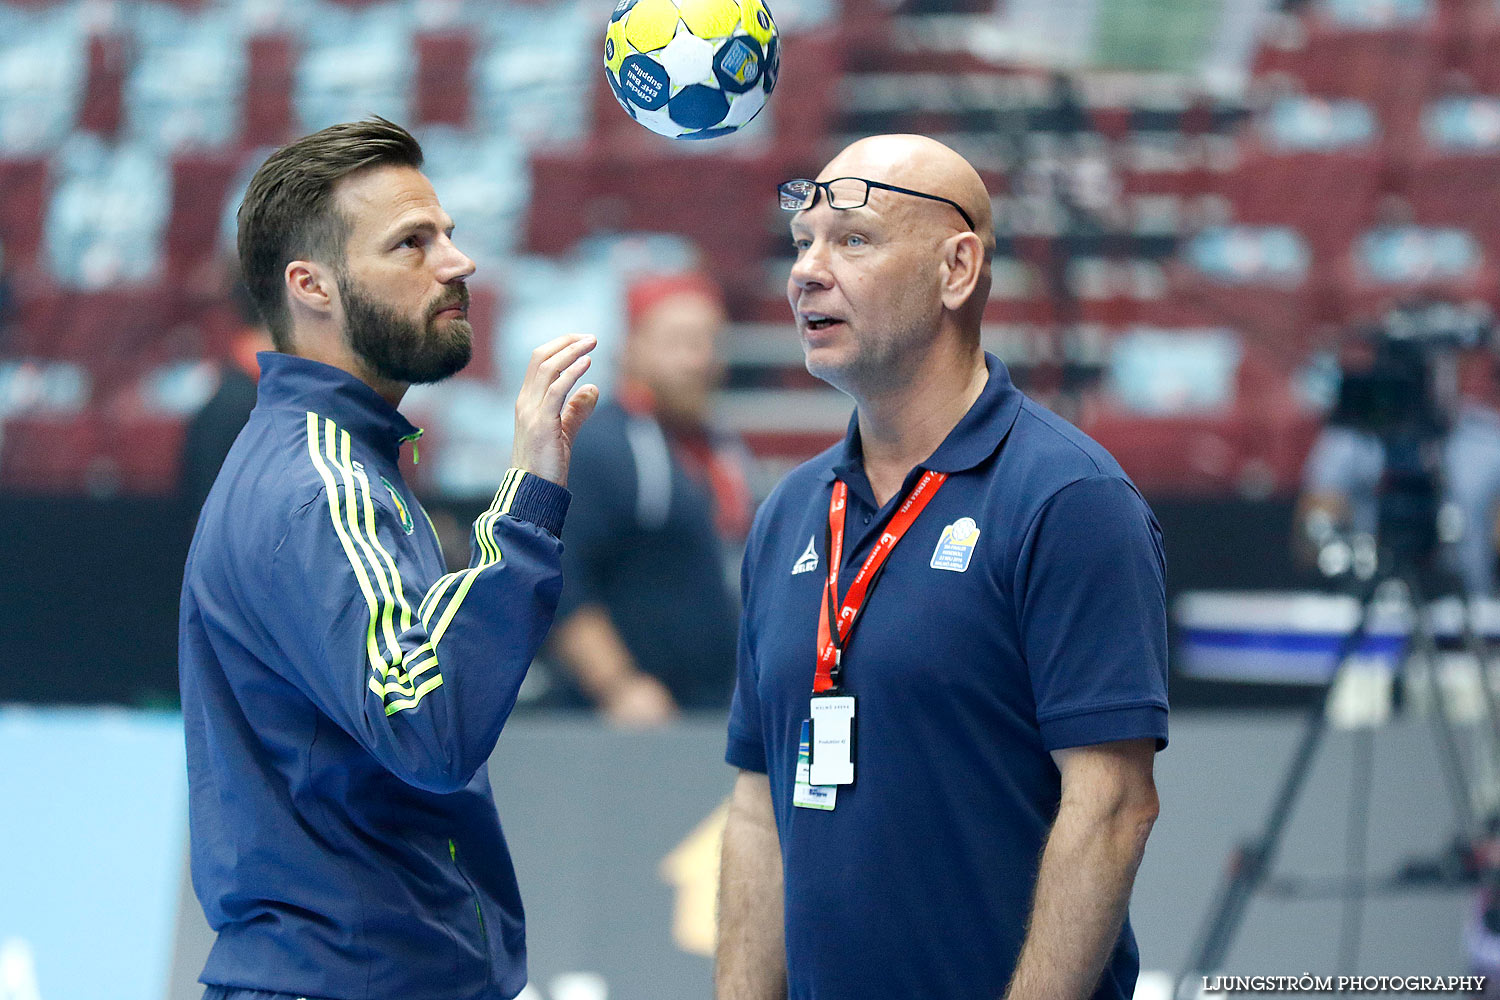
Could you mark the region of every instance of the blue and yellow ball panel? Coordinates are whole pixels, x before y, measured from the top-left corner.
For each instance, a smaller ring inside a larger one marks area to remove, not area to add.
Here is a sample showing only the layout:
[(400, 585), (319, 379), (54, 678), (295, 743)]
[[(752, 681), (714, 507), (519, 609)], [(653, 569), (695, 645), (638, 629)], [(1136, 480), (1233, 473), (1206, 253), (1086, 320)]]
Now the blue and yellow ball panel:
[(672, 120), (686, 129), (706, 129), (717, 125), (729, 111), (729, 102), (723, 91), (703, 85), (692, 85), (683, 88), (668, 102), (668, 112)]
[(635, 54), (625, 59), (620, 70), (620, 88), (627, 100), (639, 107), (648, 110), (658, 110), (667, 104), (670, 97), (669, 89), (670, 83), (666, 70), (658, 63), (646, 56)]
[(727, 37), (733, 34), (742, 19), (742, 9), (737, 0), (678, 0), (677, 5), (682, 19), (692, 33), (700, 38), (710, 40)]
[(759, 44), (747, 35), (729, 39), (718, 49), (714, 59), (714, 75), (721, 88), (735, 94), (748, 92), (761, 81), (763, 59)]
[(760, 0), (742, 0), (741, 7), (743, 12), (742, 23), (745, 31), (764, 47), (777, 32), (767, 6)]
[(625, 28), (626, 39), (637, 52), (651, 52), (663, 47), (675, 36), (679, 20), (679, 10), (671, 0), (638, 0), (629, 11)]

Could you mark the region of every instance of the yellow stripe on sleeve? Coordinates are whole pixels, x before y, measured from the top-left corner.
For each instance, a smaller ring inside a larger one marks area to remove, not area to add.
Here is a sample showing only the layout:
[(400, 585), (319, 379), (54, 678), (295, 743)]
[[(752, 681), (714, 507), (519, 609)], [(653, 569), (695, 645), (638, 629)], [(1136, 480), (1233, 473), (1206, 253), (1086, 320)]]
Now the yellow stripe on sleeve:
[(325, 491), (329, 499), (331, 519), (337, 536), (352, 567), (370, 612), (366, 640), (367, 656), (372, 666), (384, 676), (391, 666), (380, 653), (376, 632), (376, 624), (379, 617), (378, 602), (372, 585), (354, 545), (344, 527), (340, 511), (338, 488), (331, 471), (321, 456), (319, 418), (315, 412), (307, 411), (307, 435), (309, 454), (325, 485)]
[(342, 431), (330, 418), (324, 418), (324, 449), (328, 460), (338, 472), (343, 485), (344, 511), (348, 532), (362, 553), (380, 592), (378, 603), (379, 626), (389, 654), (384, 660), (390, 670), (401, 666), (403, 656), (394, 619), (396, 603), (388, 578), (360, 521), (360, 507), (370, 503), (367, 491), (361, 498), (350, 456), (350, 437), (347, 431)]

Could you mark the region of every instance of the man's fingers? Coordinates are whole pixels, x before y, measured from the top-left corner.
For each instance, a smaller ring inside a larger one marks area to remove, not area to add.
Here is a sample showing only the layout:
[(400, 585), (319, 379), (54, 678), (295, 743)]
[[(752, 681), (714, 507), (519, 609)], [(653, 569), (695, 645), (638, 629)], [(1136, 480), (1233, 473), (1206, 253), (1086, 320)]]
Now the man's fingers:
[(585, 355), (575, 359), (569, 366), (557, 374), (546, 390), (542, 400), (544, 410), (549, 413), (559, 413), (569, 394), (592, 363), (592, 359)]
[(577, 374), (581, 374), (580, 362), (589, 362), (588, 352), (593, 349), (594, 344), (592, 340), (571, 344), (543, 363), (538, 369), (538, 381), (543, 397), (550, 409), (554, 410), (560, 406), (562, 400), (555, 397), (560, 384), (573, 374), (573, 378), (562, 390), (564, 396), (576, 381)]
[[(552, 342), (543, 347), (557, 345), (554, 349), (539, 359), (529, 377), (544, 392), (559, 372), (566, 370), (577, 358), (592, 350), (598, 344), (595, 337), (584, 335), (570, 335)], [(544, 349), (538, 348), (538, 354)]]
[(561, 426), (564, 434), (571, 440), (575, 437), (578, 431), (594, 410), (600, 395), (597, 387), (591, 384), (585, 384), (566, 402), (561, 415)]
[(587, 335), (579, 334), (565, 334), (548, 341), (534, 349), (530, 357), (525, 378), (525, 382), (531, 380), (543, 363), (555, 355), (571, 343), (592, 338)]

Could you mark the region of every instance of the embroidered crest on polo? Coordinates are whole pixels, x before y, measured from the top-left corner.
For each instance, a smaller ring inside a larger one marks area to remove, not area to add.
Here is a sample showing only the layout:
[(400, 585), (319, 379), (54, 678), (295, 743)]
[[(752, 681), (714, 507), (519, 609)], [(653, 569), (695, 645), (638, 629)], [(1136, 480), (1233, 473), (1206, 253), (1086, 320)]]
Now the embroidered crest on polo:
[(814, 571), (818, 568), (819, 560), (815, 547), (815, 536), (810, 536), (808, 544), (802, 555), (798, 558), (792, 570), (792, 576)]
[(976, 522), (970, 517), (962, 517), (950, 525), (944, 527), (930, 562), (931, 568), (956, 572), (966, 572), (977, 543), (980, 532)]

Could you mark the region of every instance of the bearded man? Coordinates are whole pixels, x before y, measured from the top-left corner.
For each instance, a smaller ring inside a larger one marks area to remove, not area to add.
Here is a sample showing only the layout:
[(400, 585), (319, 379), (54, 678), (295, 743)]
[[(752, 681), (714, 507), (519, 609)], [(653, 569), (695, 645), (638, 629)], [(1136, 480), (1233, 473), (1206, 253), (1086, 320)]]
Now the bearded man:
[(474, 523), (470, 566), (447, 574), (436, 534), (398, 468), (400, 449), (421, 435), (396, 409), (409, 385), (443, 379), (462, 369), (472, 353), (466, 281), (476, 268), (451, 240), (454, 226), (422, 172), (419, 143), (397, 124), (374, 119), (330, 127), (275, 152), (255, 174), (239, 212), (238, 246), (243, 275), (276, 349), (261, 354), (257, 404), (207, 497), (188, 558), (182, 594), (179, 651), (188, 762), (193, 885), (217, 938), (202, 975), (207, 998), (511, 998), (526, 984), (524, 915), (485, 768), (530, 662), (549, 629), (561, 588), (559, 535), (569, 499), (566, 483), (572, 442), (599, 396), (591, 385), (568, 397), (588, 366), (592, 337), (562, 336), (535, 350), (517, 402), (514, 450), (492, 505)]

